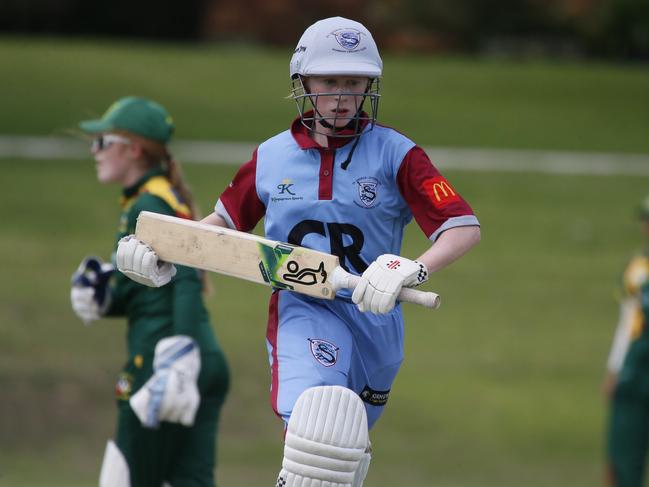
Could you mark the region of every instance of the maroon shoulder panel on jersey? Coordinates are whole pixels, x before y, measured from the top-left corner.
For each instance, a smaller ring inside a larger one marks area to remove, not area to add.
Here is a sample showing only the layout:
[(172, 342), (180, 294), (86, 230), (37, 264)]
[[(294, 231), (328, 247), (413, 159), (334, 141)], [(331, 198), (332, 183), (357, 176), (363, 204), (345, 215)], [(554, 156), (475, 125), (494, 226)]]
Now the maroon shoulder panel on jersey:
[(251, 231), (263, 217), (265, 213), (265, 207), (259, 199), (256, 189), (256, 176), (257, 150), (255, 149), (251, 160), (242, 166), (237, 172), (233, 180), (223, 192), (220, 197), (221, 202), (224, 206), (235, 225), (237, 230), (242, 231)]
[(402, 196), (408, 204), (416, 221), (428, 238), (450, 218), (475, 214), (471, 208), (444, 177), (439, 173), (422, 148), (415, 146), (405, 156), (397, 175), (397, 182)]

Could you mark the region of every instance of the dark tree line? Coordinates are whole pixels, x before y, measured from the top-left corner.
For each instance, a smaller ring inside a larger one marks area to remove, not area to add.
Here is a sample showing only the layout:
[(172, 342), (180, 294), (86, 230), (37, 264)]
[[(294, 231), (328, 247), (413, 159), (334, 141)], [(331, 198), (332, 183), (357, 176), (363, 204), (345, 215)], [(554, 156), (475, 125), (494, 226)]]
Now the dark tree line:
[(342, 15), (360, 20), (370, 27), (384, 48), (396, 50), (478, 52), (491, 51), (589, 55), (631, 59), (649, 59), (649, 0), (354, 0), (190, 0), (0, 0), (0, 32), (135, 37), (162, 39), (245, 41), (276, 45), (292, 45), (304, 28), (316, 19), (334, 15)]

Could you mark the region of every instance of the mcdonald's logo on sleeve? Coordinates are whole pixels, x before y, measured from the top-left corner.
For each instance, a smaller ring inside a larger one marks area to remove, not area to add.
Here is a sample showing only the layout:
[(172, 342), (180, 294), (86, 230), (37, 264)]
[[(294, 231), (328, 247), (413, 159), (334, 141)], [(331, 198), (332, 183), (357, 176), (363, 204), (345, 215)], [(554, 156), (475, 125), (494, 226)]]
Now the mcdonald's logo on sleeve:
[(428, 179), (423, 182), (423, 188), (429, 198), (433, 203), (436, 208), (442, 208), (451, 203), (461, 201), (460, 197), (448, 182), (443, 176), (438, 176), (433, 178)]

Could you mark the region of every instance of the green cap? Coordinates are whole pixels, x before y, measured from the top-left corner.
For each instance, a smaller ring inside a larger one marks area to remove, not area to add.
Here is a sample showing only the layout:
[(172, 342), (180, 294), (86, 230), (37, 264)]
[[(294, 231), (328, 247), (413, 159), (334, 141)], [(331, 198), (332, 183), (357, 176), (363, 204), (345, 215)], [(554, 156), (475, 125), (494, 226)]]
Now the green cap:
[(94, 134), (119, 130), (123, 130), (164, 144), (169, 141), (174, 130), (173, 119), (164, 107), (149, 99), (137, 97), (126, 97), (114, 102), (100, 119), (88, 120), (80, 122), (79, 126), (84, 132)]

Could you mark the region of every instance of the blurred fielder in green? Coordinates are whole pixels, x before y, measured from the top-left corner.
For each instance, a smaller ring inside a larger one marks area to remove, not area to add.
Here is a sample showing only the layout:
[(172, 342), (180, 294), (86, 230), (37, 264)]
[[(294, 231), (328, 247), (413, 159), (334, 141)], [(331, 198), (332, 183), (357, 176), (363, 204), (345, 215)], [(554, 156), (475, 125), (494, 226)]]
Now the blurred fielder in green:
[(633, 257), (624, 272), (622, 296), (619, 321), (607, 365), (607, 372), (604, 385), (605, 391), (611, 402), (608, 437), (609, 485), (617, 487), (642, 487), (649, 444), (649, 332), (646, 325), (649, 315), (649, 197), (643, 203), (640, 210), (643, 231), (647, 240), (645, 252)]
[[(116, 385), (118, 415), (115, 439), (108, 442), (100, 476), (100, 487), (183, 487), (214, 486), (217, 424), (228, 387), (229, 376), (226, 361), (212, 329), (202, 295), (204, 281), (196, 269), (180, 266), (170, 285), (155, 289), (138, 284), (113, 270), (114, 266), (93, 256), (83, 260), (73, 278), (71, 294), (72, 308), (86, 325), (104, 316), (127, 318), (128, 357)], [(143, 210), (187, 218), (196, 217), (191, 194), (184, 183), (178, 166), (166, 148), (174, 128), (172, 118), (161, 105), (143, 98), (129, 97), (115, 102), (101, 119), (80, 122), (80, 129), (95, 136), (92, 147), (99, 183), (119, 183), (122, 187), (121, 212), (115, 241), (134, 232), (137, 216)]]

